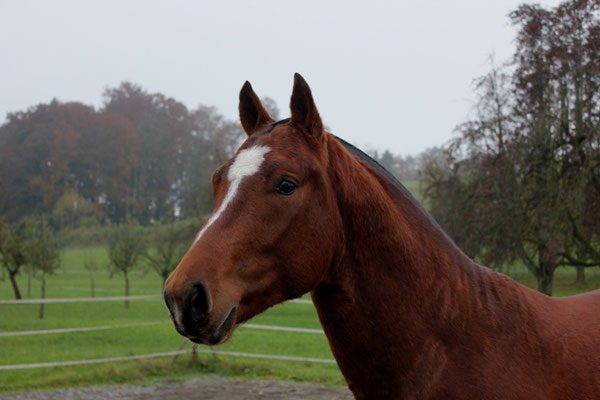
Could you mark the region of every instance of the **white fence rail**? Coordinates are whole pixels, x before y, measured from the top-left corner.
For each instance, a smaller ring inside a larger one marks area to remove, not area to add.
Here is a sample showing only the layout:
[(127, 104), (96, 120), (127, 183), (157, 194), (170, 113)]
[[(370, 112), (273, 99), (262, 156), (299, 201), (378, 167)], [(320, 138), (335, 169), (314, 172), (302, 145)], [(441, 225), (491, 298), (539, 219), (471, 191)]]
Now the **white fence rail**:
[[(11, 370), (24, 369), (45, 368), (82, 365), (126, 361), (154, 358), (182, 355), (188, 351), (182, 350), (177, 351), (118, 357), (113, 357), (97, 359), (55, 362), (8, 365), (0, 365), (0, 370)], [(220, 351), (197, 349), (198, 353), (216, 354), (226, 356), (266, 359), (286, 361), (294, 361), (320, 363), (331, 364), (336, 364), (335, 360), (315, 358), (286, 356), (236, 352)]]
[[(122, 296), (100, 297), (74, 298), (59, 298), (37, 299), (6, 300), (0, 300), (0, 304), (36, 304), (67, 303), (96, 302), (114, 301), (135, 300), (154, 300), (159, 299), (163, 296), (157, 295), (142, 295), (138, 296)], [(295, 299), (293, 300), (289, 300), (290, 303), (305, 304), (312, 304), (311, 300)]]
[(132, 300), (154, 300), (162, 297), (158, 295), (142, 295), (140, 296), (123, 296), (99, 297), (77, 298), (59, 298), (37, 299), (6, 300), (0, 300), (0, 304), (37, 304), (68, 303), (95, 302), (117, 301)]
[[(0, 337), (23, 336), (50, 334), (60, 334), (65, 333), (84, 332), (135, 327), (142, 327), (163, 324), (170, 324), (170, 321), (165, 321), (159, 322), (155, 322), (135, 323), (127, 324), (91, 327), (66, 328), (42, 330), (20, 331), (4, 332), (0, 332)], [(278, 331), (283, 331), (300, 333), (321, 334), (325, 334), (322, 330), (316, 329), (289, 327), (251, 324), (245, 324), (238, 327), (242, 328)]]
[[(105, 363), (155, 358), (173, 356), (177, 356), (186, 353), (185, 349), (176, 351), (117, 357), (111, 357), (98, 359), (82, 360), (6, 365), (0, 365), (0, 370), (12, 370), (72, 366)], [(24, 331), (0, 332), (0, 337), (71, 333), (148, 326), (169, 323), (169, 321), (157, 322), (150, 322), (91, 327), (65, 328), (57, 329)], [(48, 299), (1, 300), (0, 304), (39, 304), (93, 302), (135, 300), (153, 300), (162, 297), (158, 295), (143, 295), (145, 296), (76, 298)], [(331, 364), (336, 364), (335, 360), (315, 358), (237, 352), (208, 350), (195, 348), (196, 353), (206, 353), (226, 356), (291, 361)], [(325, 334), (322, 330), (316, 329), (250, 324), (243, 324), (239, 328), (317, 334)], [(311, 300), (295, 299), (288, 302), (300, 304), (312, 304)]]
[(138, 327), (149, 326), (167, 323), (165, 322), (147, 322), (143, 323), (136, 323), (116, 325), (89, 327), (68, 328), (54, 329), (42, 330), (20, 331), (4, 332), (0, 332), (0, 337), (21, 336), (37, 335), (50, 334), (56, 334), (78, 332), (85, 332), (121, 328)]

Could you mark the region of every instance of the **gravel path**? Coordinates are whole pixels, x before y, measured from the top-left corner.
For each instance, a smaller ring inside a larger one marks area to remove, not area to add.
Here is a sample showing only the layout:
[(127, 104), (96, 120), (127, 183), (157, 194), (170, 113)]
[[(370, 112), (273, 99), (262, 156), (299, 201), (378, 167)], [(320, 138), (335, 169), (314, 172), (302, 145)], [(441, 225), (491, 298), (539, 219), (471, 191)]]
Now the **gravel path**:
[(4, 396), (0, 395), (0, 399), (5, 400), (111, 400), (148, 400), (193, 399), (238, 400), (258, 399), (273, 400), (297, 400), (301, 399), (320, 400), (349, 400), (353, 398), (349, 390), (345, 389), (326, 387), (310, 384), (297, 384), (280, 381), (244, 381), (228, 380), (221, 378), (202, 378), (183, 383), (145, 386), (115, 386), (26, 392), (18, 393)]

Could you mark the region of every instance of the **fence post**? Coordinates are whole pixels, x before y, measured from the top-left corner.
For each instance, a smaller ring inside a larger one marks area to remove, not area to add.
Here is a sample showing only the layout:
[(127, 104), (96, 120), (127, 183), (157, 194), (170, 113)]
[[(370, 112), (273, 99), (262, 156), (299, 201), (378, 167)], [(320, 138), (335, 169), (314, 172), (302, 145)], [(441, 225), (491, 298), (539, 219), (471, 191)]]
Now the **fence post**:
[(216, 352), (213, 346), (210, 346), (210, 349), (212, 353), (213, 361), (216, 362), (218, 361), (218, 357)]
[[(178, 351), (181, 351), (185, 346), (188, 341), (188, 339), (184, 339), (180, 345), (178, 349)], [(179, 355), (179, 353), (174, 355), (171, 364), (171, 366), (174, 366), (177, 359), (178, 359)]]
[(198, 354), (197, 349), (198, 345), (197, 343), (193, 343), (192, 346), (192, 362), (197, 362), (198, 360)]

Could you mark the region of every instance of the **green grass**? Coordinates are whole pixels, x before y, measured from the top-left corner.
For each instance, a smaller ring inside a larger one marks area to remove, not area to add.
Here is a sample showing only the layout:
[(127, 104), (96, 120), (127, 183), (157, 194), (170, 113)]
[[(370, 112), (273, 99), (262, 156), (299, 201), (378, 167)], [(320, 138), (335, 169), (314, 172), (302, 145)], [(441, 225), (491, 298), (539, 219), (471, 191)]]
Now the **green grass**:
[[(72, 333), (0, 337), (0, 365), (77, 360), (145, 354), (177, 350), (183, 338), (176, 333), (167, 317), (167, 312), (162, 299), (132, 301), (128, 310), (122, 302), (45, 304), (45, 319), (38, 319), (39, 304), (0, 305), (0, 332), (100, 326), (159, 321), (161, 325)], [(238, 378), (277, 379), (317, 382), (333, 385), (343, 385), (344, 381), (336, 365), (237, 358), (220, 355), (216, 361), (209, 355), (200, 354), (198, 363), (190, 364), (189, 357), (182, 357), (173, 367), (169, 358), (81, 366), (5, 371), (0, 371), (0, 393), (18, 390), (127, 383), (148, 383), (155, 380), (172, 379), (209, 372)], [(325, 336), (317, 334), (266, 331), (241, 327), (228, 342), (217, 350), (333, 359)], [(106, 252), (103, 248), (71, 248), (63, 252), (63, 266), (57, 274), (47, 278), (47, 298), (90, 297), (90, 275), (83, 267), (86, 260), (92, 257), (100, 265), (107, 263)], [(256, 324), (311, 328), (321, 328), (313, 305), (286, 303), (274, 307), (253, 319), (251, 323)], [(131, 279), (131, 295), (162, 294), (162, 281), (154, 272), (141, 271), (133, 272)], [(125, 291), (122, 277), (109, 277), (107, 270), (102, 267), (95, 275), (96, 296), (122, 296)], [(27, 276), (20, 276), (18, 281), (25, 298), (39, 298), (39, 279), (32, 279), (32, 296), (26, 296)], [(0, 299), (12, 299), (14, 295), (9, 281), (0, 281)]]
[(422, 181), (418, 180), (414, 180), (410, 181), (402, 181), (403, 186), (407, 189), (420, 204), (427, 209), (428, 204), (423, 195), (423, 191), (424, 189)]
[(8, 371), (3, 371), (1, 394), (24, 390), (43, 389), (55, 389), (69, 387), (88, 387), (94, 385), (136, 384), (140, 385), (182, 382), (206, 374), (214, 374), (235, 379), (274, 379), (298, 382), (309, 382), (332, 386), (346, 385), (336, 366), (299, 362), (289, 362), (235, 358), (200, 354), (197, 361), (192, 361), (190, 354), (182, 355), (173, 365), (171, 358), (162, 358), (139, 361), (122, 362), (72, 367), (58, 367), (51, 370), (45, 368), (25, 370), (4, 376)]
[[(556, 297), (561, 297), (573, 295), (600, 288), (600, 268), (596, 267), (590, 268), (586, 268), (585, 272), (586, 278), (585, 282), (581, 283), (575, 283), (576, 275), (576, 270), (572, 267), (559, 267), (554, 274), (553, 290), (552, 295)], [(524, 285), (537, 290), (537, 280), (527, 269), (527, 268), (519, 263), (504, 268), (499, 272), (502, 272)]]
[[(0, 365), (76, 360), (176, 351), (182, 340), (168, 320), (164, 304), (160, 299), (132, 301), (128, 310), (119, 302), (46, 304), (44, 320), (38, 318), (39, 305), (26, 304), (12, 305), (0, 305), (0, 332), (99, 326), (158, 321), (158, 325), (87, 332), (9, 337), (0, 337)], [(189, 355), (183, 356), (173, 366), (169, 358), (79, 366), (7, 371), (0, 371), (0, 393), (20, 390), (129, 383), (138, 384), (185, 379), (207, 373), (246, 379), (277, 379), (316, 382), (331, 385), (343, 385), (344, 381), (336, 365), (235, 358), (200, 354), (198, 362), (191, 362)], [(217, 350), (333, 359), (325, 336), (317, 334), (266, 331), (241, 327), (228, 342)], [(63, 252), (63, 268), (55, 275), (48, 278), (47, 297), (90, 297), (90, 275), (82, 266), (89, 257), (103, 266), (106, 262), (106, 252), (102, 247), (68, 249)], [(273, 307), (250, 322), (256, 324), (312, 328), (320, 327), (313, 305), (287, 303)], [(574, 285), (575, 273), (574, 268), (561, 268), (556, 272), (555, 295), (562, 296), (600, 288), (600, 268), (586, 270), (587, 282), (582, 286)], [(131, 295), (161, 294), (162, 280), (153, 272), (140, 271), (134, 272), (131, 278)], [(117, 276), (110, 278), (106, 269), (101, 268), (96, 274), (96, 296), (123, 296), (123, 279)], [(515, 266), (504, 271), (528, 286), (536, 288), (536, 281), (524, 267)], [(13, 299), (13, 294), (9, 280), (0, 281), (0, 299)], [(39, 279), (33, 279), (31, 298), (39, 298)], [(19, 276), (19, 284), (26, 298), (27, 276)]]
[(421, 201), (421, 193), (420, 184), (421, 184), (419, 180), (414, 180), (410, 181), (403, 181), (401, 182), (404, 187), (409, 190), (414, 197), (419, 201)]

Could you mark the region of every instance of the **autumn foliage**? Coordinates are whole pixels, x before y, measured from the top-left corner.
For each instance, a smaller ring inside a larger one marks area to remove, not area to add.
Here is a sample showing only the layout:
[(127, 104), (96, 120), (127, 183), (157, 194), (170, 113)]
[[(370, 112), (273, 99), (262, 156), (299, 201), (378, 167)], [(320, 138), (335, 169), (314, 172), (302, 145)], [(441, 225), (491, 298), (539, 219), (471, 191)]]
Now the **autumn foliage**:
[[(213, 108), (201, 106), (198, 110), (188, 110), (182, 103), (158, 93), (151, 95), (135, 84), (123, 83), (119, 87), (107, 89), (104, 94), (104, 105), (98, 110), (77, 102), (63, 103), (55, 100), (47, 104), (40, 104), (25, 111), (9, 114), (7, 123), (0, 127), (0, 214), (10, 221), (17, 221), (25, 216), (35, 214), (52, 214), (58, 205), (65, 214), (64, 198), (83, 199), (72, 203), (74, 208), (86, 206), (88, 215), (90, 204), (97, 220), (101, 223), (131, 221), (146, 225), (173, 214), (183, 217), (190, 217), (210, 210), (212, 198), (203, 194), (208, 192), (209, 175), (222, 157), (229, 158), (240, 137), (240, 130), (237, 124), (227, 121)], [(215, 159), (215, 149), (227, 154)], [(213, 140), (217, 134), (221, 142)]]

